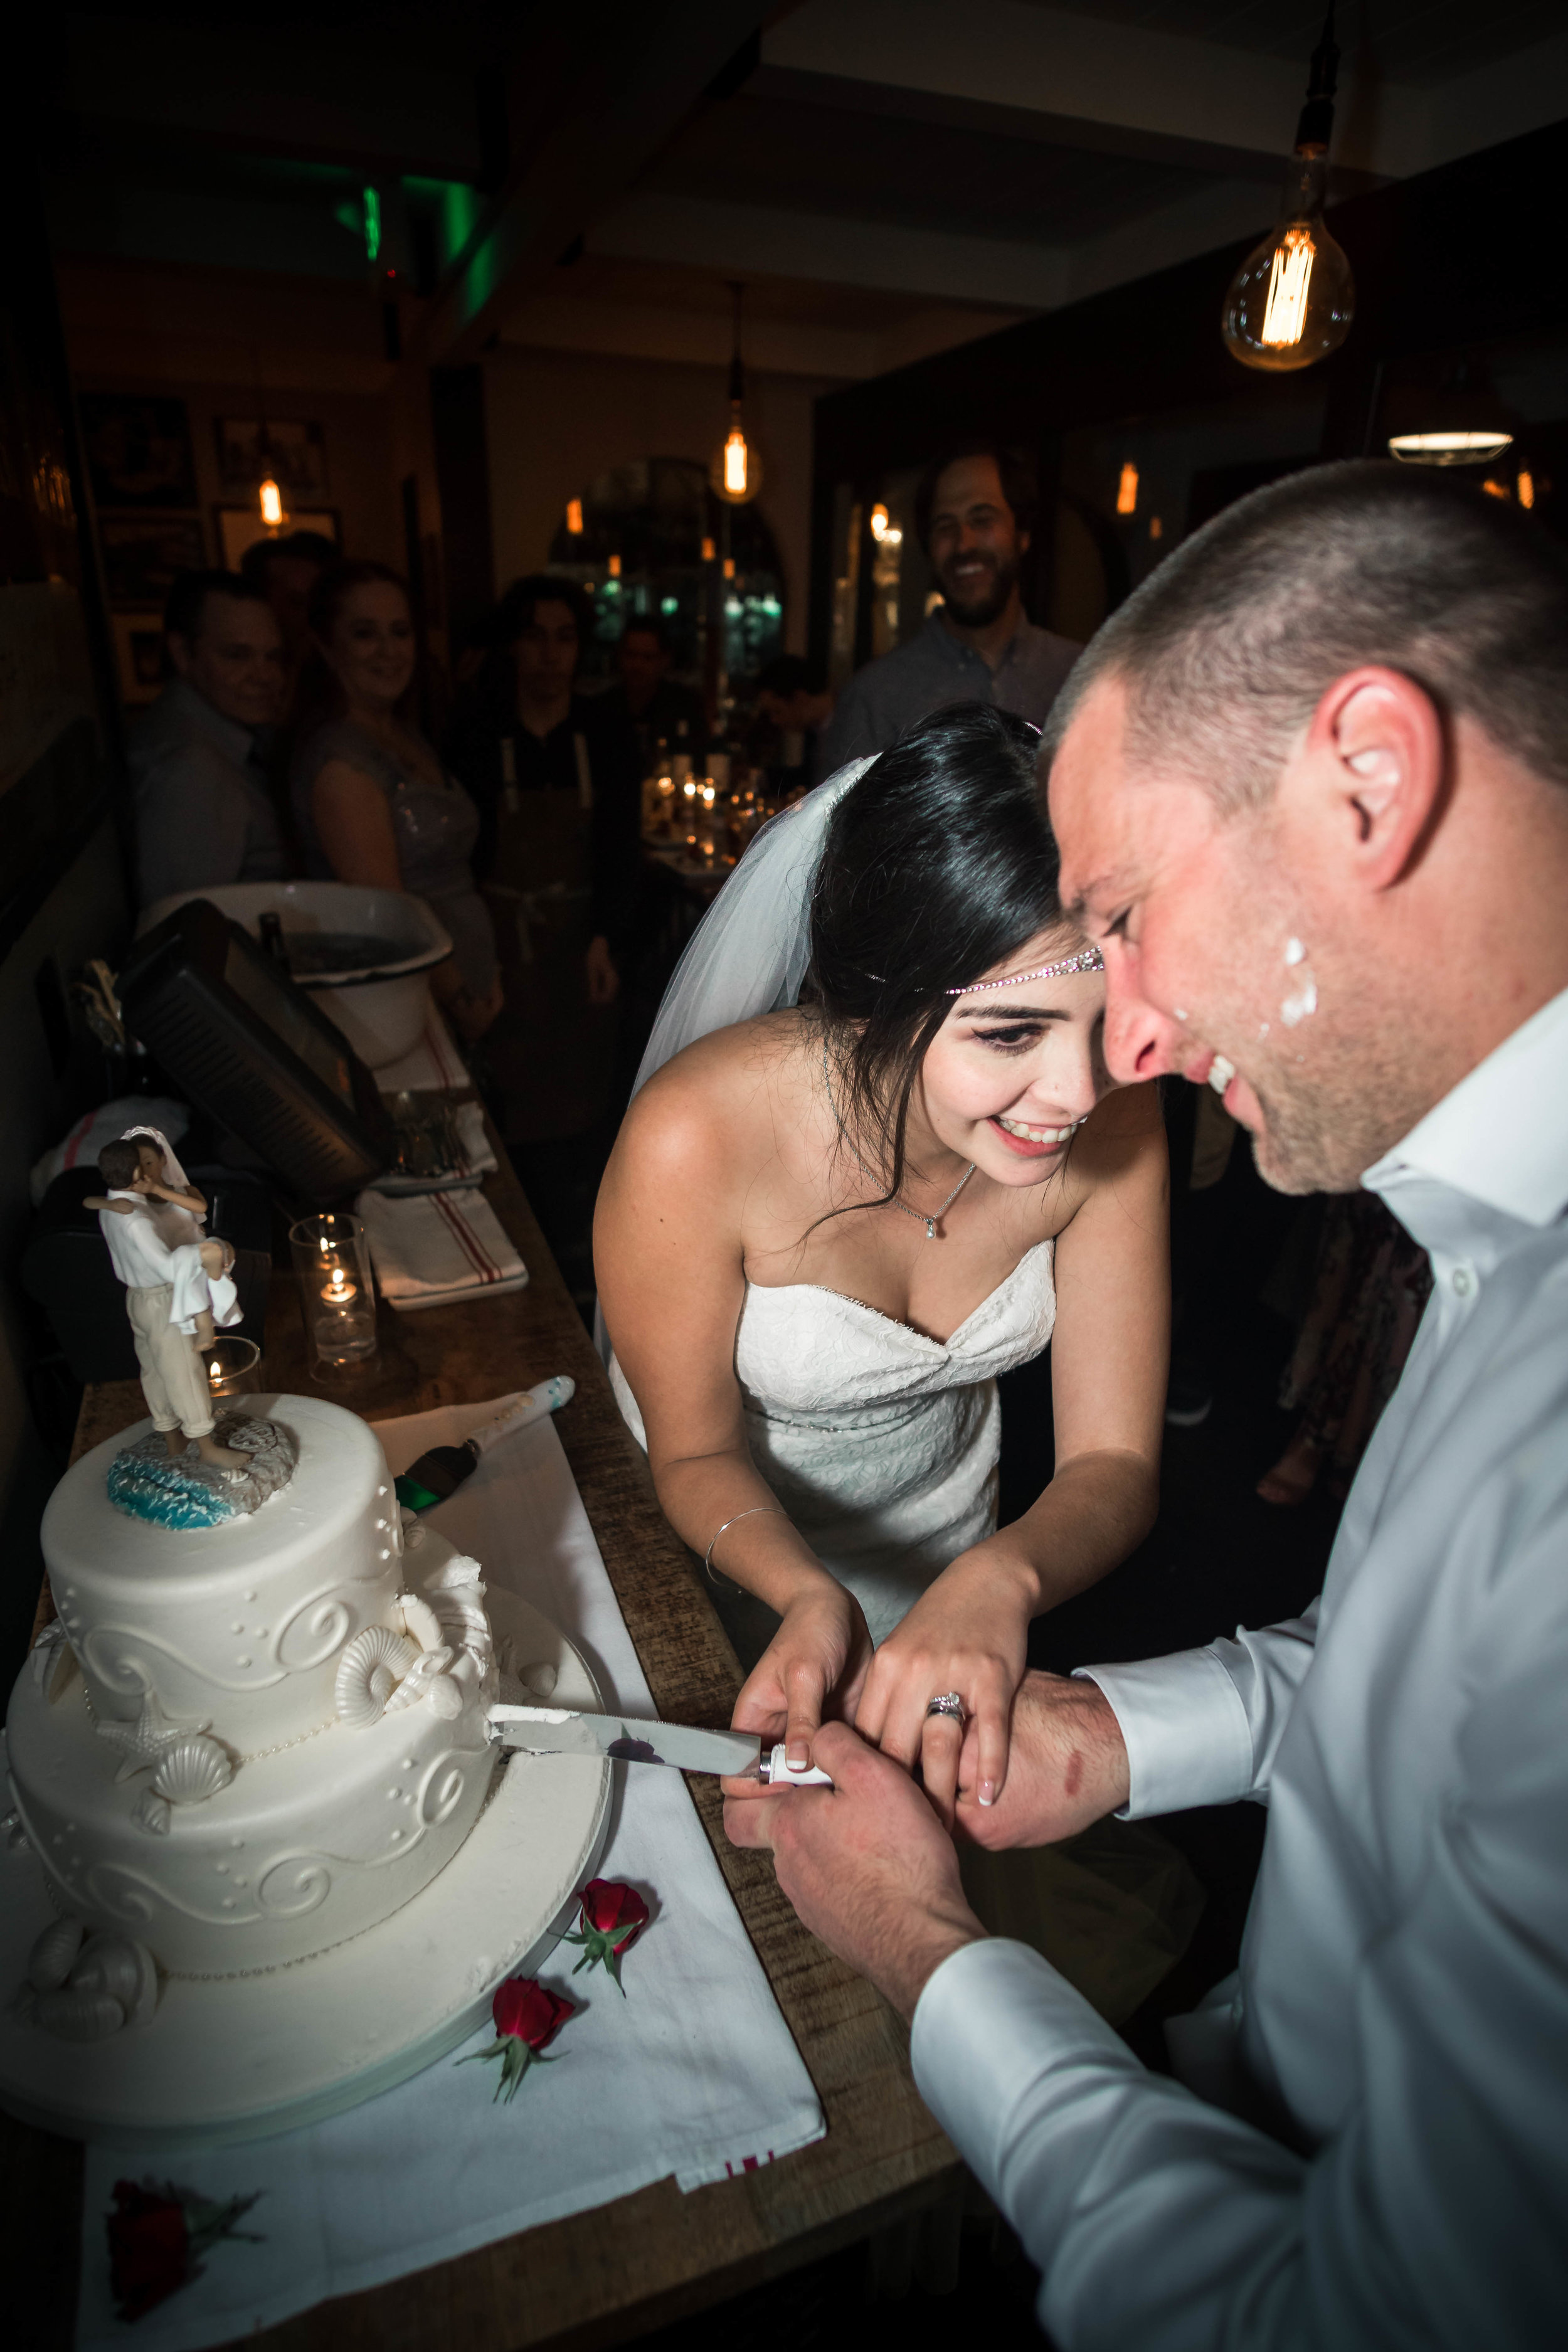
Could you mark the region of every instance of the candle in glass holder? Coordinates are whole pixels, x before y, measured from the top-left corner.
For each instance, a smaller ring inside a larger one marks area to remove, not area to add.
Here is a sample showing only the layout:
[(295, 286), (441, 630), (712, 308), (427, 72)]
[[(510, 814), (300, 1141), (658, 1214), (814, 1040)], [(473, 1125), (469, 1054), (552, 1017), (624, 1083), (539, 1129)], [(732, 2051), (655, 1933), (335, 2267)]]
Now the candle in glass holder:
[(214, 1403), (255, 1392), (258, 1384), (258, 1368), (260, 1351), (256, 1342), (232, 1333), (219, 1334), (211, 1349), (205, 1351), (209, 1389)]
[(301, 1219), (289, 1231), (306, 1332), (319, 1362), (338, 1369), (363, 1361), (376, 1352), (375, 1297), (367, 1238), (360, 1220), (342, 1213)]

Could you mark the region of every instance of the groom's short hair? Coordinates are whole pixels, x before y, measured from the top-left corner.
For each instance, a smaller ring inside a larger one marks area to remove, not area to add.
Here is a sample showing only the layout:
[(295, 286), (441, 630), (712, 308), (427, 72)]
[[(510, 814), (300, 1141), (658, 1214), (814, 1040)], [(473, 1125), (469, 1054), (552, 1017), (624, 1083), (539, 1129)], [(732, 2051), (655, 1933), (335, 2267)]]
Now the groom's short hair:
[(1171, 554), (1094, 636), (1052, 709), (1041, 752), (1047, 761), (1089, 688), (1111, 676), (1129, 688), (1129, 752), (1193, 775), (1228, 812), (1266, 801), (1295, 741), (1332, 679), (1366, 662), (1401, 670), (1423, 688), (1445, 718), (1464, 715), (1541, 777), (1568, 788), (1568, 553), (1516, 506), (1443, 477), (1380, 461), (1318, 467), (1262, 488), (1226, 509)]

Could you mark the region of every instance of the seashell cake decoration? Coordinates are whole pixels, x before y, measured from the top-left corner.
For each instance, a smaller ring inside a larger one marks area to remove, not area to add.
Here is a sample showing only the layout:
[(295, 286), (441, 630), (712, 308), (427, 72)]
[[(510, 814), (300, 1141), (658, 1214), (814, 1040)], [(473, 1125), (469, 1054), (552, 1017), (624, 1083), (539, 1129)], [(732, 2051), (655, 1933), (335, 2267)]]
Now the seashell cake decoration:
[(217, 1793), (233, 1780), (234, 1768), (228, 1753), (221, 1742), (204, 1731), (180, 1734), (163, 1748), (150, 1786), (132, 1809), (132, 1819), (152, 1834), (167, 1834), (174, 1806), (199, 1803)]
[(62, 1917), (51, 1922), (36, 1939), (29, 1956), (26, 1981), (16, 2003), (19, 2012), (58, 2038), (80, 2043), (105, 2040), (125, 2028), (146, 2023), (157, 2006), (159, 1989), (156, 1964), (148, 1948), (132, 1937), (113, 1933), (89, 1934), (80, 1918)]
[(386, 1627), (371, 1626), (353, 1637), (340, 1654), (333, 1696), (338, 1719), (350, 1728), (367, 1728), (382, 1717), (394, 1693), (416, 1664), (420, 1654), (415, 1643)]

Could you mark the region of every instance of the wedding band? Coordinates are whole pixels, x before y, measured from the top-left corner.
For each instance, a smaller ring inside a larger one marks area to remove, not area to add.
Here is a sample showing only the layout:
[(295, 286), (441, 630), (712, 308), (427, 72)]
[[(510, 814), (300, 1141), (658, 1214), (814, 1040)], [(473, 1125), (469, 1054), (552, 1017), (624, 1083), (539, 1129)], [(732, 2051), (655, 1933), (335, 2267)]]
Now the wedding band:
[(927, 1717), (941, 1717), (955, 1720), (962, 1726), (965, 1712), (962, 1695), (955, 1691), (934, 1696), (930, 1699), (926, 1711)]

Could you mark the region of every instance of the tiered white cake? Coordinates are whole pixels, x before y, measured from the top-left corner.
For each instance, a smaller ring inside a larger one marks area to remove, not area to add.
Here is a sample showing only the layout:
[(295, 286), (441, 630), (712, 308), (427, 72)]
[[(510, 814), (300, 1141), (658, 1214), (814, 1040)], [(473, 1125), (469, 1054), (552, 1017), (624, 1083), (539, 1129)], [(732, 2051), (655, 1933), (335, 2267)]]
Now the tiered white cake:
[(298, 1450), (291, 1480), (250, 1516), (203, 1529), (170, 1529), (126, 1516), (108, 1501), (106, 1474), (123, 1440), (110, 1441), (79, 1461), (51, 1498), (42, 1532), (59, 1631), (36, 1647), (10, 1702), (6, 1744), (16, 1824), (43, 1867), (60, 1920), (35, 1947), (30, 1997), (37, 2027), (75, 2041), (100, 2039), (145, 2017), (173, 1979), (246, 1977), (323, 1952), (387, 1919), (423, 1890), (463, 1844), (481, 1811), (496, 1760), (486, 1721), (497, 1678), (478, 1564), (433, 1541), (405, 1556), (401, 1514), (379, 1441), (358, 1416), (316, 1398), (279, 1398), (266, 1409)]

